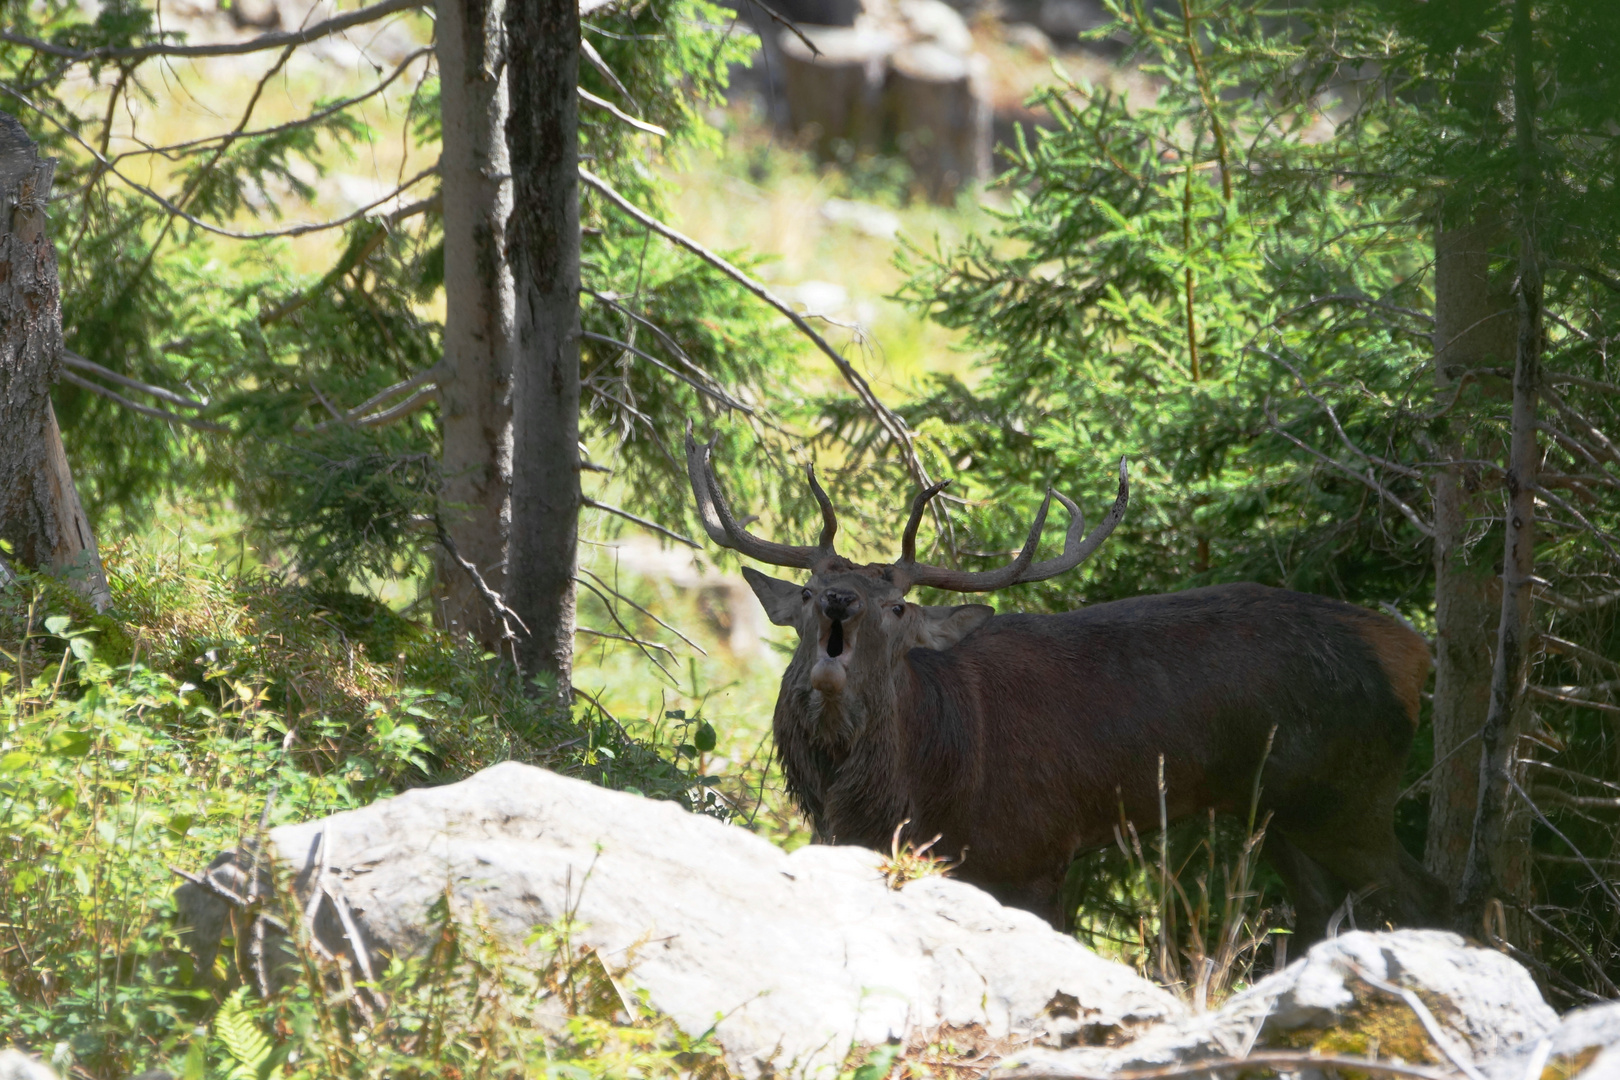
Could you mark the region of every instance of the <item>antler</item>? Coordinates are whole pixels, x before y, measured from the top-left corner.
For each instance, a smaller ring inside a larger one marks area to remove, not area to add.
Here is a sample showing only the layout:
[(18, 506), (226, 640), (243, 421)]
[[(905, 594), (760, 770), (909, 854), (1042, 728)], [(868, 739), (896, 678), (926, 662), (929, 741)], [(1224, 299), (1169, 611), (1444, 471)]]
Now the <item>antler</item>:
[[(1062, 494), (1049, 488), (1033, 522), (1024, 546), (1013, 562), (995, 571), (967, 572), (915, 562), (916, 532), (927, 503), (945, 486), (944, 482), (922, 489), (914, 500), (902, 542), (901, 558), (893, 567), (893, 579), (906, 588), (919, 584), (960, 592), (985, 592), (1016, 584), (1047, 579), (1077, 567), (1103, 543), (1123, 518), (1128, 504), (1128, 460), (1122, 456), (1119, 466), (1119, 487), (1115, 502), (1103, 520), (1090, 534), (1086, 536), (1083, 513), (1078, 505)], [(1071, 515), (1062, 555), (1037, 563), (1033, 561), (1051, 501), (1055, 496)]]
[(837, 557), (834, 547), (837, 524), (836, 514), (829, 498), (815, 478), (813, 466), (806, 467), (808, 481), (821, 510), (823, 524), (818, 544), (814, 546), (787, 545), (761, 539), (748, 532), (738, 523), (726, 502), (712, 468), (711, 455), (715, 439), (703, 446), (697, 443), (688, 422), (685, 439), (688, 474), (704, 529), (717, 545), (733, 549), (750, 558), (773, 565), (815, 570)]

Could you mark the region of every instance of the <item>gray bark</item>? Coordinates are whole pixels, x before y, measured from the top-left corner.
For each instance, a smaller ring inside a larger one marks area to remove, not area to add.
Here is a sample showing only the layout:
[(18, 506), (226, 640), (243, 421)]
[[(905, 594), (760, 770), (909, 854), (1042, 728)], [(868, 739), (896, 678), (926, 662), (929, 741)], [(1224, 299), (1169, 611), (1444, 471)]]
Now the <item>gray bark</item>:
[[(506, 146), (507, 78), (502, 46), (503, 0), (438, 0), (436, 27), (443, 137), (440, 167), (444, 210), (446, 315), (443, 375), (439, 381), (442, 434), (442, 520), (459, 554), (476, 567), (494, 593), (504, 592), (512, 459), (511, 369), (516, 301), (507, 256), (506, 229), (512, 203), (511, 168)], [(471, 577), (444, 553), (439, 564), (440, 618), (448, 630), (473, 634), (484, 646), (499, 650), (503, 631)]]
[(21, 564), (62, 574), (101, 611), (110, 603), (110, 594), (92, 531), (74, 486), (50, 397), (50, 388), (59, 376), (62, 341), (59, 283), (55, 253), (47, 231), (47, 211), (55, 159), (41, 159), (23, 127), (12, 117), (0, 112), (0, 534)]
[(1515, 0), (1512, 32), (1516, 142), (1519, 159), (1518, 200), (1518, 327), (1513, 389), (1511, 444), (1505, 477), (1508, 499), (1502, 574), (1502, 597), (1489, 709), (1480, 737), (1478, 800), (1459, 900), (1463, 914), (1477, 921), (1489, 901), (1510, 886), (1510, 814), (1515, 802), (1509, 783), (1526, 695), (1535, 563), (1534, 496), (1540, 454), (1536, 432), (1542, 336), (1542, 278), (1534, 216), (1539, 173), (1534, 144), (1534, 80), (1530, 0)]
[(512, 6), (506, 19), (511, 108), (506, 127), (515, 191), (507, 232), (517, 305), (513, 384), (513, 462), (506, 600), (526, 627), (516, 651), (525, 677), (553, 678), (559, 699), (569, 700), (575, 601), (574, 573), (580, 500), (579, 467), (579, 306), (580, 272), (576, 85), (580, 35), (577, 0), (532, 0)]
[[(1500, 583), (1492, 556), (1497, 546), (1469, 533), (1494, 516), (1494, 479), (1473, 466), (1455, 465), (1440, 471), (1435, 478), (1436, 662), (1433, 719), (1435, 769), (1430, 782), (1430, 809), (1424, 861), (1427, 868), (1455, 890), (1461, 881), (1477, 802), (1479, 757), (1477, 739), (1489, 706), (1496, 622), (1500, 611)], [(1489, 247), (1506, 231), (1495, 221), (1436, 232), (1435, 245), (1435, 380), (1444, 401), (1467, 371), (1508, 366), (1515, 354), (1517, 323), (1510, 275), (1491, 276)], [(1487, 449), (1469, 442), (1463, 404), (1451, 413), (1453, 429), (1463, 433), (1449, 440), (1443, 451), (1452, 461), (1488, 457)]]

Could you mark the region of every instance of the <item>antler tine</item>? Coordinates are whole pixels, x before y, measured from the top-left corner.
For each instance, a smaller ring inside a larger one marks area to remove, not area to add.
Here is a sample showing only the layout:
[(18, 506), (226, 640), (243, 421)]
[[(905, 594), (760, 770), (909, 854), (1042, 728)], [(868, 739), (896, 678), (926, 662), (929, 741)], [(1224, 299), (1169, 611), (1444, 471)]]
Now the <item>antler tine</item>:
[[(1033, 523), (1024, 547), (1013, 562), (997, 570), (982, 572), (966, 572), (923, 564), (897, 565), (896, 569), (905, 577), (907, 586), (926, 585), (960, 592), (984, 592), (1015, 584), (1044, 580), (1074, 568), (1092, 554), (1108, 537), (1123, 518), (1128, 504), (1128, 461), (1123, 456), (1119, 466), (1119, 486), (1116, 500), (1103, 520), (1089, 535), (1085, 535), (1083, 514), (1076, 503), (1050, 488)], [(1066, 533), (1063, 554), (1036, 564), (1032, 562), (1049, 505), (1055, 496), (1071, 514), (1071, 523)]]
[(913, 501), (902, 539), (900, 564), (911, 564), (915, 562), (915, 544), (917, 532), (927, 505), (933, 497), (950, 484), (951, 480), (948, 477), (920, 490)]
[(1064, 551), (1059, 557), (1036, 564), (1023, 580), (1032, 581), (1042, 580), (1073, 568), (1086, 560), (1108, 537), (1125, 516), (1129, 497), (1128, 459), (1122, 455), (1118, 470), (1119, 486), (1115, 501), (1108, 512), (1092, 533), (1081, 539), (1084, 529), (1084, 517), (1079, 507), (1059, 492), (1056, 496), (1070, 512), (1072, 521), (1065, 537)]
[(817, 546), (830, 554), (834, 549), (834, 541), (838, 527), (836, 514), (830, 499), (817, 480), (813, 463), (806, 463), (806, 474), (810, 488), (820, 507), (823, 520), (823, 525)]
[[(836, 554), (829, 545), (813, 547), (781, 544), (754, 536), (738, 523), (725, 499), (713, 470), (711, 456), (714, 441), (700, 446), (693, 437), (688, 423), (686, 442), (688, 475), (706, 532), (717, 545), (733, 549), (750, 558), (772, 565), (814, 570)], [(823, 501), (824, 539), (828, 537), (827, 518), (830, 507), (824, 492), (819, 492), (818, 501)]]
[(722, 547), (733, 547), (723, 522), (716, 509), (713, 490), (705, 473), (705, 466), (714, 445), (714, 438), (705, 446), (700, 448), (693, 435), (692, 423), (688, 420), (685, 431), (685, 443), (688, 477), (693, 490), (700, 520), (707, 534), (713, 542)]

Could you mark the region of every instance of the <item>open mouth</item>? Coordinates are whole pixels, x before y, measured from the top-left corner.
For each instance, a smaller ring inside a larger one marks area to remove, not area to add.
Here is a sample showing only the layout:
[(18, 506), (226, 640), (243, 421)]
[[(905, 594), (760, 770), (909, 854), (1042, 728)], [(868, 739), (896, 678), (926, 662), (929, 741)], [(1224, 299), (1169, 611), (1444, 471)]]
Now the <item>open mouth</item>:
[(843, 690), (847, 679), (848, 648), (852, 642), (853, 634), (846, 634), (842, 620), (832, 620), (820, 645), (819, 653), (812, 668), (810, 680), (813, 687), (825, 694), (838, 694)]

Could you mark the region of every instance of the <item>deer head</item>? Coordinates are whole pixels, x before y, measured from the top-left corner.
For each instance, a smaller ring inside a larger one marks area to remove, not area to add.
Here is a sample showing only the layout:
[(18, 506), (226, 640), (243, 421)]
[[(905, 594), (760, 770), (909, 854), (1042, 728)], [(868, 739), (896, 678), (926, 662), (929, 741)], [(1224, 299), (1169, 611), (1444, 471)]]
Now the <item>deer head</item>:
[[(686, 437), (687, 471), (705, 531), (714, 542), (763, 563), (811, 571), (808, 583), (773, 578), (747, 567), (742, 571), (773, 623), (796, 628), (801, 641), (783, 681), (783, 696), (809, 696), (800, 703), (818, 715), (822, 741), (846, 746), (863, 733), (876, 713), (891, 713), (906, 655), (914, 648), (948, 649), (981, 625), (995, 612), (988, 605), (923, 606), (904, 600), (913, 586), (925, 585), (958, 592), (988, 592), (1015, 584), (1044, 580), (1075, 568), (1097, 549), (1123, 518), (1128, 502), (1127, 464), (1120, 461), (1118, 496), (1106, 517), (1088, 536), (1080, 508), (1067, 497), (1049, 489), (1017, 557), (997, 570), (969, 572), (917, 562), (915, 552), (917, 532), (928, 504), (950, 481), (941, 481), (917, 492), (902, 536), (900, 558), (893, 563), (856, 565), (834, 551), (838, 525), (833, 505), (808, 465), (807, 478), (822, 513), (822, 530), (814, 546), (787, 545), (755, 537), (738, 523), (721, 491), (710, 461), (713, 444), (697, 444), (689, 428)], [(1055, 497), (1071, 514), (1062, 555), (1038, 562), (1034, 559), (1050, 504)]]

